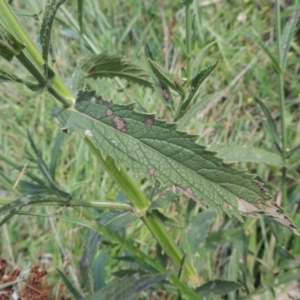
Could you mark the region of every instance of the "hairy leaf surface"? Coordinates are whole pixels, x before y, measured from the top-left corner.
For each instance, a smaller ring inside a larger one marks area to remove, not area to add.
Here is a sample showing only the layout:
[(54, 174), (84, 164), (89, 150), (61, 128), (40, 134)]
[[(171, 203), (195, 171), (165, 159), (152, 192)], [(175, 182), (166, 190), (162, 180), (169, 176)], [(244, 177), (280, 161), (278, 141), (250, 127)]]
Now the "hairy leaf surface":
[(235, 168), (231, 164), (224, 163), (222, 159), (216, 157), (214, 153), (195, 143), (198, 137), (176, 131), (176, 125), (163, 122), (155, 119), (153, 115), (133, 111), (133, 105), (119, 105), (105, 101), (100, 97), (95, 95), (95, 91), (80, 91), (76, 104), (73, 109), (61, 109), (56, 107), (52, 110), (54, 116), (64, 131), (73, 130), (92, 140), (105, 156), (111, 155), (119, 166), (127, 166), (136, 173), (143, 173), (151, 180), (157, 179), (166, 186), (175, 187), (187, 196), (207, 205), (219, 213), (223, 210), (237, 214), (240, 207), (245, 213), (247, 210), (246, 202), (251, 204), (251, 213), (253, 212), (252, 207), (256, 207), (258, 212), (263, 213), (273, 203), (269, 201), (272, 197), (253, 176)]

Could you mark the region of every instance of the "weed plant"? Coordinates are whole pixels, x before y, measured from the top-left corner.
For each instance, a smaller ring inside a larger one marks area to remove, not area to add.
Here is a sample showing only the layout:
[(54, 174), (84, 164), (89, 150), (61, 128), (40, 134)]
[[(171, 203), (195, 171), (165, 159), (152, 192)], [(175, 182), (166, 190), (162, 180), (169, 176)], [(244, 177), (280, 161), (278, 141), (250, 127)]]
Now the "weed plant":
[[(182, 3), (159, 1), (44, 1), (22, 1), (0, 2), (1, 108), (0, 196), (1, 254), (13, 268), (29, 269), (38, 259), (49, 272), (49, 283), (54, 285), (61, 279), (75, 299), (202, 299), (252, 299), (256, 296), (275, 299), (286, 289), (297, 294), (299, 239), (296, 232), (299, 222), (299, 152), (300, 146), (298, 70), (299, 66), (298, 30), (299, 4), (282, 6), (276, 0), (273, 8), (268, 1), (221, 1), (214, 3), (186, 0)], [(60, 294), (57, 284), (56, 297)]]

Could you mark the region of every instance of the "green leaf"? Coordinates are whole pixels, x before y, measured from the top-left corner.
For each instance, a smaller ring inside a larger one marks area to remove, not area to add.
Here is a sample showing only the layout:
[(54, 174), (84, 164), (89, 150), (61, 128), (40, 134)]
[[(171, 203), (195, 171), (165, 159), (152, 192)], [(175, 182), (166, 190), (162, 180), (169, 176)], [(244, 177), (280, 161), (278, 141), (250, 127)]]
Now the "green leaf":
[(77, 0), (77, 6), (78, 18), (78, 22), (80, 29), (80, 33), (83, 34), (83, 21), (82, 23), (83, 15), (83, 0)]
[(93, 273), (94, 290), (95, 292), (97, 291), (105, 286), (105, 268), (106, 262), (109, 256), (109, 251), (112, 249), (103, 249), (96, 259), (95, 264), (94, 262)]
[(201, 85), (204, 81), (211, 73), (216, 67), (218, 63), (218, 60), (217, 62), (209, 66), (203, 70), (192, 79), (191, 85), (190, 92), (187, 98), (182, 104), (178, 111), (178, 115), (175, 119), (177, 120), (181, 118), (186, 112), (188, 108), (188, 107), (192, 102), (199, 91), (199, 89)]
[(49, 170), (50, 175), (53, 180), (55, 179), (55, 173), (57, 161), (61, 148), (63, 142), (65, 137), (65, 134), (60, 131), (57, 135), (55, 139), (53, 147), (51, 153), (51, 160)]
[(79, 265), (80, 271), (83, 281), (84, 284), (87, 290), (91, 293), (94, 291), (94, 286), (93, 288), (94, 283), (91, 274), (92, 265), (96, 251), (99, 249), (101, 243), (104, 239), (105, 237), (99, 234), (99, 233), (92, 230), (89, 230), (87, 234), (86, 239), (84, 245), (84, 251), (80, 260)]
[(286, 250), (286, 249), (279, 245), (277, 245), (276, 248), (276, 252), (283, 258), (287, 260), (295, 260), (295, 257)]
[(210, 211), (205, 211), (200, 213), (192, 218), (187, 226), (187, 237), (189, 244), (190, 252), (193, 256), (197, 254), (197, 251), (201, 243), (203, 243), (206, 239), (210, 223), (216, 215), (214, 212)]
[(42, 56), (44, 60), (46, 66), (47, 66), (48, 60), (48, 56), (50, 41), (50, 37), (52, 25), (56, 14), (59, 7), (61, 5), (66, 1), (64, 0), (49, 0), (51, 1), (47, 1), (47, 4), (42, 22), (40, 33), (40, 39), (42, 47)]
[(299, 152), (300, 150), (300, 144), (295, 147), (288, 153), (287, 158), (289, 158), (297, 152)]
[(89, 300), (108, 300), (106, 299), (115, 300), (123, 299), (130, 300), (134, 299), (139, 293), (160, 282), (167, 278), (170, 274), (170, 272), (166, 273), (151, 275), (146, 275), (140, 276), (138, 273), (128, 278), (120, 280), (113, 282), (87, 298)]
[(176, 79), (171, 73), (166, 70), (155, 61), (151, 59), (147, 59), (152, 75), (153, 74), (155, 78), (155, 81), (164, 83), (164, 84), (178, 93), (182, 96), (186, 95), (185, 94), (182, 85), (179, 81), (179, 79)]
[(64, 274), (64, 273), (57, 268), (56, 269), (60, 276), (60, 277), (70, 292), (72, 293), (76, 300), (83, 300), (84, 298), (77, 290), (71, 282)]
[(168, 192), (163, 193), (158, 199), (152, 202), (148, 209), (149, 213), (150, 212), (154, 209), (159, 209), (167, 207), (171, 205), (171, 203), (175, 202), (177, 200), (178, 196), (172, 192), (170, 191), (166, 191)]
[[(52, 217), (69, 222), (83, 226), (98, 232), (103, 235), (109, 240), (114, 242), (123, 247), (129, 251), (134, 255), (150, 266), (151, 266), (160, 272), (166, 272), (166, 269), (157, 262), (150, 257), (143, 253), (139, 248), (135, 247), (131, 241), (128, 241), (115, 232), (104, 226), (94, 221), (88, 221), (81, 218), (65, 217), (67, 216), (57, 215), (35, 214), (25, 212), (19, 212), (19, 214), (33, 216)], [(169, 278), (172, 283), (186, 295), (187, 299), (194, 300), (199, 300), (196, 294), (190, 287), (179, 280), (176, 275), (170, 275)]]
[(240, 288), (244, 288), (242, 287), (244, 286), (239, 283), (231, 281), (214, 280), (207, 283), (197, 288), (196, 291), (199, 295), (203, 296), (216, 295), (220, 295), (227, 294)]
[(231, 165), (225, 163), (203, 147), (195, 143), (198, 137), (181, 132), (176, 132), (176, 124), (169, 124), (155, 119), (153, 115), (133, 111), (133, 105), (121, 105), (100, 102), (94, 91), (81, 91), (73, 109), (63, 109), (56, 107), (52, 110), (53, 116), (59, 121), (62, 130), (72, 130), (89, 138), (105, 157), (109, 155), (115, 159), (117, 166), (128, 166), (133, 172), (145, 174), (152, 182), (157, 179), (164, 185), (178, 189), (187, 196), (203, 204), (202, 201), (219, 213), (223, 210), (228, 213), (232, 212), (239, 216), (238, 210), (251, 213), (259, 212), (270, 216), (275, 213), (277, 219), (281, 216), (276, 205), (269, 201), (272, 197), (254, 178), (255, 176), (236, 169)]
[(293, 35), (294, 35), (296, 27), (298, 23), (300, 15), (300, 9), (299, 4), (297, 1), (296, 3), (290, 18), (286, 24), (282, 35), (282, 46), (283, 52), (282, 50), (281, 66), (284, 71), (286, 67), (287, 55), (289, 51)]
[(261, 47), (265, 53), (270, 59), (273, 65), (273, 67), (276, 73), (281, 73), (282, 71), (279, 64), (278, 63), (277, 59), (273, 56), (267, 47), (260, 38), (256, 35), (248, 31), (240, 30), (238, 32), (247, 36), (251, 38), (257, 42)]
[(275, 122), (270, 112), (263, 102), (256, 97), (254, 97), (255, 102), (258, 103), (264, 114), (267, 119), (266, 126), (267, 124), (267, 129), (273, 140), (278, 146), (279, 148), (280, 142), (279, 135), (278, 135)]
[(76, 95), (79, 90), (83, 89), (84, 85), (84, 75), (80, 67), (80, 66), (77, 65), (72, 75), (70, 86), (70, 89), (73, 94)]
[(89, 78), (98, 79), (96, 78), (110, 77), (108, 78), (118, 77), (134, 82), (147, 87), (152, 87), (152, 84), (149, 80), (150, 75), (140, 66), (132, 62), (127, 58), (108, 54), (107, 52), (104, 52), (100, 54), (91, 54), (81, 60), (80, 65), (84, 74), (84, 77)]
[(208, 148), (209, 150), (217, 152), (217, 156), (222, 158), (228, 162), (246, 162), (263, 163), (271, 165), (283, 165), (283, 161), (280, 155), (276, 153), (270, 152), (262, 149), (247, 145), (248, 146), (242, 146), (235, 144), (211, 144)]
[(199, 101), (189, 109), (188, 109), (179, 122), (180, 122), (177, 127), (177, 130), (181, 130), (184, 126), (188, 124), (193, 116), (197, 114), (203, 107), (209, 103), (209, 101), (213, 99), (216, 95), (217, 94), (211, 94), (213, 95), (208, 95), (199, 100)]

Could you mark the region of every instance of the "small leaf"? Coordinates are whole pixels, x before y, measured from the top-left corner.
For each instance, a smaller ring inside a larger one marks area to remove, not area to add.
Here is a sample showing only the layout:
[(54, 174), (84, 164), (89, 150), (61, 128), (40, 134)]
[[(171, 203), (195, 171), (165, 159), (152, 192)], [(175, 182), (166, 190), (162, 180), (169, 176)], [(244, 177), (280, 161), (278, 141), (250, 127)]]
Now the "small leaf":
[(176, 120), (180, 119), (186, 112), (190, 104), (194, 99), (194, 98), (197, 94), (201, 85), (204, 81), (212, 72), (216, 67), (218, 63), (218, 60), (217, 62), (209, 66), (205, 69), (203, 70), (192, 79), (191, 85), (190, 92), (187, 98), (182, 104), (178, 112), (178, 116), (175, 117)]
[(255, 97), (254, 98), (256, 103), (258, 103), (264, 114), (267, 119), (267, 127), (270, 134), (273, 139), (274, 143), (275, 143), (279, 146), (280, 144), (279, 135), (278, 135), (275, 122), (270, 112), (267, 107), (266, 107), (262, 101)]
[(262, 163), (272, 165), (283, 165), (283, 161), (280, 155), (276, 153), (270, 152), (263, 149), (258, 148), (247, 145), (248, 146), (242, 146), (235, 144), (211, 144), (208, 148), (209, 150), (217, 152), (217, 156), (222, 158), (228, 162), (247, 162)]
[(64, 273), (57, 268), (56, 269), (60, 276), (60, 277), (70, 292), (72, 293), (76, 300), (84, 300), (84, 298), (77, 290), (71, 282), (64, 274)]
[(289, 158), (295, 154), (295, 153), (300, 151), (300, 144), (298, 145), (291, 150), (288, 154), (286, 158)]
[(107, 259), (109, 256), (109, 251), (112, 249), (104, 249), (106, 250), (102, 250), (101, 252), (96, 259), (96, 260), (93, 267), (93, 275), (94, 289), (94, 293), (105, 286), (105, 267)]
[(279, 64), (278, 63), (276, 59), (271, 53), (267, 47), (260, 38), (256, 35), (248, 31), (241, 30), (237, 31), (242, 34), (246, 35), (256, 41), (261, 47), (265, 53), (270, 59), (273, 65), (273, 67), (276, 73), (280, 74), (282, 71)]
[(216, 295), (222, 295), (227, 294), (243, 287), (244, 286), (239, 283), (231, 281), (215, 280), (213, 281), (207, 282), (207, 283), (197, 288), (196, 287), (196, 291), (199, 295), (203, 296)]
[(107, 52), (104, 52), (100, 54), (91, 54), (81, 60), (80, 65), (84, 74), (84, 78), (94, 78), (92, 79), (107, 77), (111, 78), (115, 77), (119, 77), (139, 84), (148, 87), (152, 87), (152, 84), (149, 80), (149, 73), (140, 66), (132, 62), (126, 58), (108, 54)]
[(115, 300), (123, 299), (130, 300), (135, 299), (139, 293), (160, 282), (167, 278), (170, 274), (170, 272), (166, 273), (151, 275), (142, 275), (136, 274), (128, 278), (116, 281), (106, 286), (87, 298), (89, 300), (108, 300), (106, 299)]
[(180, 130), (190, 122), (191, 118), (195, 115), (205, 106), (217, 95), (215, 94), (211, 94), (213, 95), (208, 95), (197, 101), (198, 102), (194, 105), (189, 109), (188, 109), (179, 122), (180, 122), (177, 127), (178, 130)]
[(72, 75), (70, 87), (71, 92), (75, 95), (77, 95), (77, 92), (82, 89), (83, 89), (84, 85), (84, 75), (80, 67), (80, 66), (77, 65)]
[(98, 217), (97, 221), (103, 224), (112, 230), (116, 230), (124, 227), (130, 224), (138, 219), (139, 217), (135, 214), (131, 212), (109, 211), (111, 212), (106, 212), (102, 214)]
[(184, 96), (184, 91), (180, 82), (179, 79), (175, 78), (171, 73), (166, 70), (155, 61), (151, 59), (148, 58), (148, 61), (151, 72), (155, 77), (156, 81), (163, 82), (164, 84), (178, 93), (182, 96)]
[(95, 254), (98, 250), (102, 241), (104, 240), (104, 236), (100, 235), (99, 233), (92, 230), (89, 230), (87, 234), (86, 239), (84, 245), (84, 250), (79, 263), (80, 272), (85, 286), (91, 294), (94, 290), (93, 286), (94, 284), (93, 279), (90, 275)]
[(276, 252), (283, 258), (287, 260), (295, 260), (295, 257), (286, 250), (286, 249), (279, 245), (277, 245), (276, 248)]
[(47, 4), (43, 18), (40, 33), (40, 39), (42, 47), (42, 56), (44, 60), (45, 64), (45, 66), (47, 66), (48, 60), (48, 56), (50, 41), (50, 37), (52, 25), (56, 14), (59, 7), (61, 5), (66, 1), (64, 0), (50, 0), (52, 1), (47, 1)]
[(196, 255), (198, 247), (200, 246), (200, 244), (204, 242), (207, 236), (209, 226), (213, 219), (216, 215), (214, 212), (210, 211), (203, 211), (197, 215), (192, 218), (187, 226), (187, 237), (189, 244), (190, 252), (193, 256)]
[(53, 180), (55, 179), (55, 173), (57, 162), (58, 157), (61, 149), (61, 147), (66, 135), (60, 131), (57, 135), (55, 139), (53, 147), (51, 151), (51, 160), (49, 170), (50, 175)]
[(170, 191), (166, 191), (168, 192), (163, 193), (157, 200), (153, 201), (148, 209), (149, 213), (150, 212), (154, 209), (164, 208), (170, 206), (178, 197), (177, 195)]
[(297, 1), (294, 7), (292, 14), (290, 18), (286, 24), (282, 35), (282, 50), (283, 48), (281, 61), (282, 65), (281, 65), (283, 70), (287, 69), (286, 68), (287, 55), (289, 51), (293, 35), (295, 34), (295, 30), (299, 20), (300, 14), (300, 9), (299, 4)]

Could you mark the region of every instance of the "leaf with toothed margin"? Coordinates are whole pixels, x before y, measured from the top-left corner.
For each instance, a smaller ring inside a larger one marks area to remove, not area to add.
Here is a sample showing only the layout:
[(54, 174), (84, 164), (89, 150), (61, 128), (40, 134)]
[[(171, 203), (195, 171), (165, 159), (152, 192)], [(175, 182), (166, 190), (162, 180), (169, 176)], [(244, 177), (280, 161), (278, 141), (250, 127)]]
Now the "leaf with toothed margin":
[(270, 200), (273, 196), (255, 180), (255, 176), (237, 169), (231, 164), (226, 163), (204, 147), (195, 143), (198, 137), (182, 132), (176, 131), (176, 124), (168, 124), (163, 121), (155, 119), (154, 115), (133, 111), (134, 105), (120, 105), (105, 101), (100, 96), (96, 96), (94, 91), (79, 91), (75, 106), (69, 109), (53, 108), (52, 113), (64, 131), (73, 130), (90, 139), (106, 158), (107, 154), (114, 158), (118, 166), (127, 166), (135, 173), (144, 173), (151, 181), (158, 180), (164, 185), (176, 188), (192, 199), (210, 207), (219, 213), (223, 211), (239, 216), (239, 207), (243, 212), (247, 212), (248, 204), (252, 205), (249, 213), (253, 213), (252, 206), (256, 208), (258, 213), (263, 213), (264, 208), (268, 209), (268, 215), (273, 211), (269, 207), (273, 207)]

